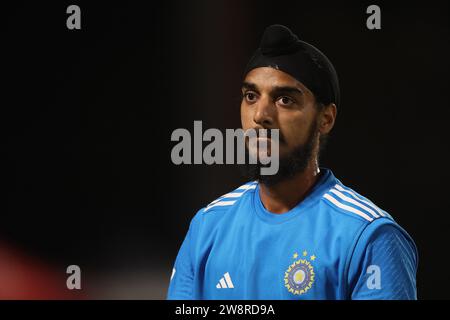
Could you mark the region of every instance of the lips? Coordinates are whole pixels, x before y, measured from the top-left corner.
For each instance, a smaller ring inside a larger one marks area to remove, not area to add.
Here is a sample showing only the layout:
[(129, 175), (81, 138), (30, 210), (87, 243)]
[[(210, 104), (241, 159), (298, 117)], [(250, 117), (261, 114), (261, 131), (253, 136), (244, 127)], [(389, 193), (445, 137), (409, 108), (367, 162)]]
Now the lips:
[(259, 139), (270, 139), (271, 137), (271, 133), (272, 133), (270, 129), (261, 129), (256, 131), (257, 137)]
[(263, 137), (259, 137), (258, 136), (257, 141), (259, 145), (262, 143), (267, 143), (267, 144), (269, 147), (272, 139), (271, 138)]

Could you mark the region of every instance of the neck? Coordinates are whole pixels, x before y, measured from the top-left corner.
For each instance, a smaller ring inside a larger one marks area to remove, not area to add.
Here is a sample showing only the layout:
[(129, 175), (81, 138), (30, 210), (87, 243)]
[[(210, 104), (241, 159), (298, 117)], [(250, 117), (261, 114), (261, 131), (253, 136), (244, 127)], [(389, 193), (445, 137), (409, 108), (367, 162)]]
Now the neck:
[(260, 184), (259, 192), (261, 200), (265, 208), (270, 212), (277, 214), (285, 213), (290, 210), (303, 200), (315, 184), (320, 173), (317, 158), (313, 158), (309, 163), (305, 170), (296, 174), (292, 177), (270, 186)]

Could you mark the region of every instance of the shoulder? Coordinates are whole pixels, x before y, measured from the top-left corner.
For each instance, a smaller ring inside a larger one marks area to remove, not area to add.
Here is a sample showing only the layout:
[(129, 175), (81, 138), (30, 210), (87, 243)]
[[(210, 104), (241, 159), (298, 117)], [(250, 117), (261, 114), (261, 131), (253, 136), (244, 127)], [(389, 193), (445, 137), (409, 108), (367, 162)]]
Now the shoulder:
[(227, 193), (217, 198), (211, 202), (206, 206), (200, 210), (201, 214), (220, 212), (226, 211), (237, 204), (246, 194), (251, 194), (256, 189), (257, 185), (257, 181), (252, 181), (246, 183)]
[(336, 217), (336, 227), (344, 232), (353, 239), (353, 250), (351, 250), (354, 254), (358, 251), (364, 251), (368, 246), (381, 243), (385, 245), (400, 246), (404, 247), (417, 261), (417, 248), (411, 236), (394, 219), (389, 213), (378, 206), (368, 198), (362, 195), (353, 189), (344, 185), (339, 181), (330, 187), (323, 193), (322, 202), (326, 205), (328, 214)]
[(338, 181), (339, 182), (329, 187), (323, 194), (321, 199), (324, 206), (326, 206), (326, 210), (329, 215), (334, 217), (335, 227), (346, 233), (354, 239), (358, 243), (369, 243), (377, 238), (390, 236), (398, 234), (411, 244), (411, 248), (415, 249), (415, 244), (410, 236), (394, 219), (388, 212), (382, 209), (369, 199)]
[(209, 203), (204, 207), (197, 211), (197, 212), (192, 220), (191, 224), (197, 224), (206, 219), (209, 220), (214, 220), (223, 216), (228, 212), (239, 205), (242, 200), (253, 193), (257, 186), (257, 181), (250, 181), (234, 189), (229, 192), (222, 195)]
[(337, 215), (343, 215), (344, 219), (361, 221), (359, 222), (364, 225), (371, 223), (376, 220), (382, 218), (394, 221), (392, 216), (384, 210), (379, 207), (373, 202), (366, 197), (360, 194), (351, 188), (343, 185), (343, 184), (339, 182), (332, 185), (327, 189), (325, 191), (322, 196), (322, 202), (327, 205), (329, 211)]
[[(351, 188), (347, 187), (337, 180), (335, 184), (329, 186), (322, 195), (321, 203), (327, 216), (332, 218), (333, 227), (338, 237), (347, 239), (345, 266), (349, 276), (349, 287), (355, 286), (359, 275), (366, 274), (367, 268), (371, 265), (382, 266), (384, 271), (393, 269), (396, 276), (400, 271), (412, 279), (410, 284), (414, 285), (414, 280), (419, 258), (417, 247), (413, 239), (406, 230), (401, 227), (388, 212), (382, 209), (372, 201)], [(396, 288), (390, 290), (395, 293)]]

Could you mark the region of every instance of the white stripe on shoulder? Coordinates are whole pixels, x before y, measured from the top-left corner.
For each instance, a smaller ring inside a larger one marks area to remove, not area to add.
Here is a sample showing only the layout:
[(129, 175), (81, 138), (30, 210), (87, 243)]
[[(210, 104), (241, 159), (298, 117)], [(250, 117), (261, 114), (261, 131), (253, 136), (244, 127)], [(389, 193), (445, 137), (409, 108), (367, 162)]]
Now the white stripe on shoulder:
[(228, 198), (235, 199), (240, 197), (249, 190), (255, 189), (257, 186), (257, 181), (253, 181), (251, 182), (243, 185), (234, 190), (237, 191), (243, 191), (241, 192), (231, 192), (223, 195), (217, 199), (213, 201), (207, 205), (204, 211), (206, 212), (208, 210), (213, 207), (220, 206), (226, 206), (234, 204), (237, 200), (231, 201), (223, 201)]
[(379, 218), (380, 216), (371, 209), (355, 200), (352, 198), (346, 196), (339, 191), (335, 189), (330, 189), (332, 190), (328, 190), (338, 196), (339, 198), (350, 203), (363, 209), (370, 213), (374, 218)]
[(323, 195), (323, 197), (336, 206), (342, 209), (353, 213), (361, 217), (370, 222), (374, 219), (365, 213), (359, 210), (347, 205), (340, 202), (329, 194), (327, 193)]
[(387, 215), (381, 211), (376, 205), (371, 202), (365, 200), (361, 198), (353, 192), (352, 191), (345, 188), (338, 184), (337, 183), (334, 187), (340, 191), (345, 192), (349, 194), (355, 199), (363, 203), (364, 203), (372, 208), (377, 211), (379, 215), (384, 217)]
[[(245, 193), (245, 191), (243, 192), (236, 192), (228, 193), (222, 196), (218, 199), (215, 200), (210, 203), (210, 205), (218, 202), (219, 201), (223, 200), (225, 198), (237, 198), (241, 196)], [(249, 190), (248, 188), (247, 190)]]
[(218, 202), (214, 204), (212, 204), (208, 206), (204, 209), (205, 212), (213, 207), (220, 206), (226, 206), (231, 205), (235, 203), (235, 201), (220, 201), (222, 202)]
[(236, 189), (240, 190), (245, 189), (243, 190), (255, 189), (257, 184), (255, 183), (253, 184), (247, 184), (243, 185)]

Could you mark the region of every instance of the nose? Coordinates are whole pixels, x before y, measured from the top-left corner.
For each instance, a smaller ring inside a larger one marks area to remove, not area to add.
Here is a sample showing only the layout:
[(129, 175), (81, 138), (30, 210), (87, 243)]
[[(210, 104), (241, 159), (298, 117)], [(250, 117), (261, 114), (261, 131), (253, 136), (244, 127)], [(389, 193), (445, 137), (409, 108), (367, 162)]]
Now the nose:
[(275, 111), (275, 106), (273, 102), (271, 101), (270, 97), (261, 97), (258, 101), (255, 110), (256, 108), (253, 119), (255, 123), (263, 127), (264, 128), (268, 128), (272, 127), (274, 123)]

